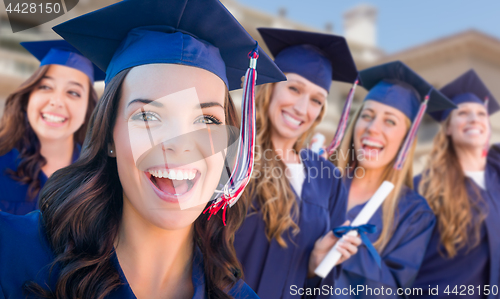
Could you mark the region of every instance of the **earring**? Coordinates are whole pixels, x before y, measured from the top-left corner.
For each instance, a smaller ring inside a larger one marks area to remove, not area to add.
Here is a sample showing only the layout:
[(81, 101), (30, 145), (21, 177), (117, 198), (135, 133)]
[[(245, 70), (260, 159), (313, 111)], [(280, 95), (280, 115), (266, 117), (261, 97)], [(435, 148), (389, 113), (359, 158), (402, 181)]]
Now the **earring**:
[(113, 154), (114, 151), (111, 149), (109, 151), (110, 154)]

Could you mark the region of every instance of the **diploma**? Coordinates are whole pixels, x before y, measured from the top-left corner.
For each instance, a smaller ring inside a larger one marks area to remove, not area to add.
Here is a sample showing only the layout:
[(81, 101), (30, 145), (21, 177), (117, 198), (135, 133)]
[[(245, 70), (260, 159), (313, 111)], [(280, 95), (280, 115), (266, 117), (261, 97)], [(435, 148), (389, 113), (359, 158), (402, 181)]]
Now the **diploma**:
[[(358, 226), (363, 225), (368, 223), (368, 222), (386, 198), (393, 189), (394, 185), (390, 182), (384, 181), (364, 207), (353, 221), (351, 226)], [(321, 277), (321, 278), (325, 278), (330, 272), (341, 257), (341, 253), (337, 249), (337, 244), (342, 241), (345, 236), (357, 236), (358, 232), (354, 230), (349, 232), (340, 240), (335, 245), (328, 253), (320, 264), (315, 270), (315, 274)]]

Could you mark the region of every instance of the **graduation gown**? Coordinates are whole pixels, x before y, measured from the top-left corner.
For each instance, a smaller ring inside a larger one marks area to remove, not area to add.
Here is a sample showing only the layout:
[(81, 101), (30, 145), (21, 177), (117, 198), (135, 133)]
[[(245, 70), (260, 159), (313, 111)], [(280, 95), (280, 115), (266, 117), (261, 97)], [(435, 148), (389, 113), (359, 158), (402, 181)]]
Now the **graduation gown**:
[[(8, 169), (16, 171), (21, 161), (19, 156), (20, 154), (17, 149), (12, 149), (10, 152), (0, 157), (0, 191), (0, 211), (1, 211), (17, 215), (24, 215), (34, 210), (38, 209), (38, 193), (32, 200), (28, 195), (28, 185), (15, 180), (7, 173)], [(48, 178), (41, 170), (38, 177), (40, 184), (40, 190), (44, 185)], [(73, 163), (77, 160), (80, 154), (80, 146), (76, 145), (74, 150), (72, 160)]]
[[(423, 263), (413, 287), (423, 288), (423, 298), (462, 298), (464, 293), (469, 298), (500, 298), (500, 249), (500, 159), (494, 151), (490, 151), (485, 171), (485, 180), (486, 190), (480, 189), (472, 179), (466, 178), (466, 188), (471, 199), (475, 199), (478, 189), (483, 199), (482, 203), (487, 216), (481, 227), (480, 243), (470, 251), (468, 247), (460, 249), (452, 259), (440, 254), (446, 252), (440, 241), (440, 235), (437, 225), (433, 232), (431, 240), (427, 249)], [(430, 293), (429, 284), (433, 290), (437, 287), (438, 297), (430, 295), (436, 292)], [(416, 189), (421, 180), (421, 174), (414, 179)], [(489, 285), (490, 295), (486, 295), (484, 285)], [(492, 286), (497, 286), (497, 296), (492, 293)], [(478, 216), (473, 214), (473, 221)], [(471, 293), (468, 288), (473, 285)], [(445, 293), (448, 286), (449, 293)], [(456, 293), (452, 293), (455, 288)]]
[[(301, 231), (294, 237), (290, 231), (283, 234), (288, 247), (283, 249), (274, 238), (269, 242), (265, 233), (265, 224), (262, 213), (258, 211), (250, 211), (241, 227), (236, 234), (234, 243), (238, 258), (243, 267), (245, 280), (256, 292), (261, 298), (277, 299), (282, 298), (297, 298), (291, 288), (320, 287), (321, 283), (332, 285), (334, 273), (330, 274), (324, 282), (317, 278), (307, 280), (309, 257), (316, 241), (334, 227), (342, 225), (345, 220), (347, 199), (345, 189), (340, 179), (341, 175), (339, 170), (328, 161), (309, 150), (302, 150), (300, 154), (306, 174), (298, 204), (299, 204), (299, 215), (298, 224)], [(254, 204), (258, 204), (255, 198)]]
[[(394, 219), (394, 233), (382, 252), (378, 252), (381, 258), (381, 267), (379, 267), (364, 245), (358, 246), (358, 253), (343, 263), (341, 272), (335, 287), (348, 290), (340, 297), (345, 298), (405, 298), (405, 295), (397, 295), (398, 288), (407, 288), (411, 287), (417, 275), (435, 224), (435, 216), (424, 198), (413, 190), (403, 186)], [(383, 228), (382, 205), (370, 220), (369, 224), (377, 225), (377, 232), (367, 235), (372, 244), (378, 239)], [(353, 207), (347, 214), (347, 218), (352, 222), (367, 203)], [(346, 178), (345, 182), (349, 191), (352, 180)], [(351, 292), (352, 289), (361, 291), (359, 293)], [(369, 292), (371, 287), (373, 293)]]
[[(48, 285), (54, 290), (59, 270), (57, 266), (49, 278), (49, 272), (54, 256), (51, 250), (43, 228), (41, 224), (41, 211), (35, 211), (24, 216), (14, 215), (0, 212), (0, 299), (11, 299), (26, 298), (22, 291), (23, 282), (33, 281), (44, 287)], [(194, 289), (194, 298), (199, 299), (208, 298), (205, 287), (205, 279), (203, 267), (203, 257), (200, 250), (196, 248), (193, 258), (192, 280)], [(136, 298), (132, 291), (120, 266), (117, 257), (113, 254), (112, 261), (121, 278), (123, 284), (111, 292), (105, 299), (132, 299)], [(258, 298), (254, 291), (240, 279), (228, 293), (235, 298)]]

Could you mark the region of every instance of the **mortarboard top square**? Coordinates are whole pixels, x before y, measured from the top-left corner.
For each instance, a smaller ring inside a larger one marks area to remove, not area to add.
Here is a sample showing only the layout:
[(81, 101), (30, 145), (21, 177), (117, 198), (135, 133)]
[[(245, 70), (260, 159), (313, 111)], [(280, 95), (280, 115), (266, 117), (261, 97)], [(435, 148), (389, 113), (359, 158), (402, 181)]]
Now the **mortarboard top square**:
[[(442, 93), (450, 99), (456, 105), (463, 103), (470, 102), (484, 104), (487, 97), (488, 99), (488, 106), (487, 110), (490, 115), (500, 110), (500, 107), (498, 103), (486, 86), (474, 70), (471, 69), (443, 87), (440, 91)], [(452, 110), (448, 109), (448, 110), (431, 113), (431, 116), (437, 121), (443, 121), (448, 117)]]
[(46, 41), (22, 42), (21, 45), (41, 62), (40, 66), (54, 64), (62, 65), (74, 68), (83, 72), (89, 77), (92, 82), (104, 80), (105, 76), (105, 73), (89, 60), (83, 56), (80, 52), (65, 40), (50, 40)]
[(275, 62), (283, 72), (295, 73), (324, 88), (329, 91), (332, 80), (350, 83), (354, 83), (358, 75), (357, 70), (346, 41), (343, 37), (327, 34), (294, 30), (269, 28), (258, 28), (258, 30), (275, 59)]
[[(198, 67), (211, 71), (222, 79), (230, 90), (238, 89), (249, 64), (248, 54), (257, 46), (255, 41), (218, 0), (125, 0), (65, 22), (52, 28), (60, 35), (106, 72), (106, 84), (120, 71), (135, 66), (154, 63), (174, 63)], [(260, 58), (257, 64), (257, 84), (261, 84), (285, 80), (286, 78), (275, 64), (259, 47)]]
[(429, 100), (426, 112), (438, 111), (457, 107), (446, 97), (440, 92), (436, 90), (426, 81), (406, 65), (400, 61), (392, 62), (369, 68), (360, 72), (361, 85), (370, 91), (364, 100), (374, 100), (395, 108), (401, 111), (412, 121), (417, 114), (422, 100), (429, 94)]

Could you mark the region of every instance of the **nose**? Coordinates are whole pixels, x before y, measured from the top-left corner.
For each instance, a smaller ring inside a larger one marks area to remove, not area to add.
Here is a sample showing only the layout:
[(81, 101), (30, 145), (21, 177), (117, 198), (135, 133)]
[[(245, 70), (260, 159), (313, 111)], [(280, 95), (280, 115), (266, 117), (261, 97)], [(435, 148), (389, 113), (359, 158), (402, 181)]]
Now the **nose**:
[(308, 106), (309, 102), (309, 97), (307, 94), (303, 94), (298, 98), (293, 107), (296, 114), (297, 113), (299, 115), (304, 115), (307, 111)]
[(165, 152), (169, 152), (172, 154), (179, 154), (187, 152), (191, 152), (196, 146), (196, 135), (197, 137), (196, 131), (189, 131), (182, 127), (184, 126), (176, 126), (176, 128), (171, 128), (172, 132), (176, 132), (181, 133), (174, 136), (164, 136), (162, 144), (162, 148)]
[(375, 117), (367, 124), (366, 131), (371, 135), (376, 135), (380, 134), (381, 130), (380, 125), (381, 127), (380, 121)]
[(64, 103), (64, 94), (63, 96), (62, 92), (54, 92), (50, 97), (49, 101), (49, 105), (53, 107), (63, 107)]

